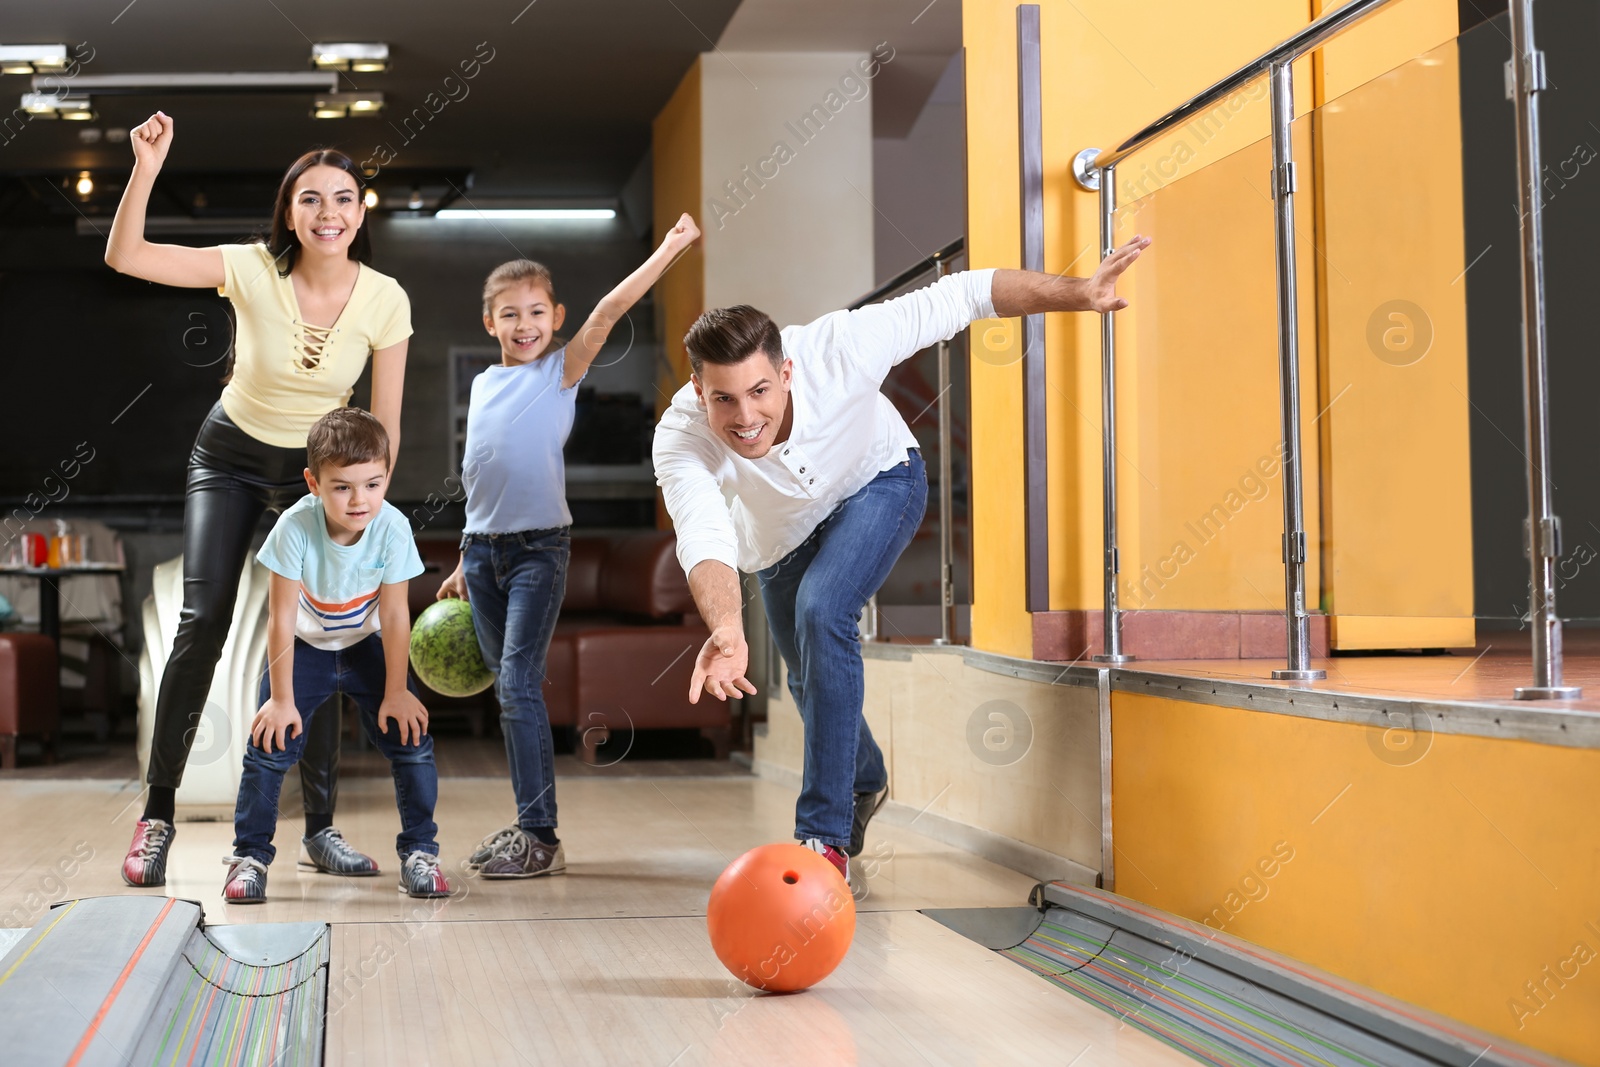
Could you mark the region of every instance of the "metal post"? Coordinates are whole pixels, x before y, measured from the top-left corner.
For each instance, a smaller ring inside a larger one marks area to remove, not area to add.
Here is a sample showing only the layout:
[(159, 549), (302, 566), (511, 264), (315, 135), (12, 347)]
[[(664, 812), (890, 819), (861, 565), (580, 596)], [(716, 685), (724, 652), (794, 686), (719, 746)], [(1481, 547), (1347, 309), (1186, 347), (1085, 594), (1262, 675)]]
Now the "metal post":
[[(1047, 317), (1041, 313), (1021, 317), (1023, 397), (1024, 480), (1025, 611), (1040, 613), (1050, 611), (1050, 596), (1048, 502), (1049, 496), (1047, 386), (1045, 330)], [(1021, 266), (1024, 270), (1043, 273), (1045, 260), (1044, 197), (1044, 159), (1042, 111), (1042, 61), (1039, 4), (1021, 4), (1017, 6), (1019, 161), (1021, 219)]]
[[(1117, 523), (1115, 343), (1115, 313), (1103, 313), (1101, 319), (1102, 374), (1103, 532), (1104, 575), (1103, 608), (1104, 653), (1092, 657), (1094, 661), (1106, 663), (1123, 663), (1134, 659), (1122, 651), (1122, 622), (1118, 599), (1117, 581), (1120, 570)], [(1100, 234), (1103, 260), (1113, 252), (1116, 202), (1114, 166), (1099, 173)]]
[[(951, 387), (949, 341), (941, 340), (937, 346), (938, 386), (939, 508), (940, 586), (941, 593), (940, 610), (941, 636), (936, 640), (936, 644), (947, 645), (956, 643), (955, 594), (953, 576), (953, 503), (951, 442), (952, 438), (952, 422), (949, 407), (949, 392)], [(947, 262), (942, 257), (935, 262), (935, 283), (947, 273)]]
[(1537, 93), (1546, 87), (1543, 56), (1534, 45), (1533, 0), (1512, 0), (1510, 7), (1512, 42), (1508, 90), (1515, 107), (1522, 261), (1523, 357), (1525, 376), (1525, 420), (1529, 516), (1526, 534), (1530, 566), (1533, 684), (1515, 689), (1517, 699), (1574, 699), (1581, 696), (1581, 688), (1562, 684), (1562, 625), (1555, 606), (1555, 568), (1562, 552), (1559, 519), (1554, 515), (1551, 488), (1548, 478), (1549, 454), (1547, 342), (1544, 302), (1541, 166)]
[(1275, 204), (1275, 222), (1279, 343), (1280, 397), (1283, 444), (1284, 537), (1287, 649), (1287, 668), (1272, 671), (1274, 680), (1316, 680), (1326, 678), (1326, 671), (1310, 668), (1309, 625), (1305, 605), (1306, 532), (1304, 528), (1301, 450), (1296, 259), (1294, 216), (1295, 166), (1292, 156), (1291, 127), (1295, 111), (1291, 60), (1281, 60), (1270, 65), (1270, 80), (1272, 120), (1272, 187)]

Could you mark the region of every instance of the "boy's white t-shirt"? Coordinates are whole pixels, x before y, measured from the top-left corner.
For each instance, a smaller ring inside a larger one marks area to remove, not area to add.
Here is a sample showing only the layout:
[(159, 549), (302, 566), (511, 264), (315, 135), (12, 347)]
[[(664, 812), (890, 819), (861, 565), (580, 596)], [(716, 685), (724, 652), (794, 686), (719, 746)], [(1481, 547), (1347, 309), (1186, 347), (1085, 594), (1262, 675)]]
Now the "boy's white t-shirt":
[(282, 513), (256, 558), (273, 573), (301, 582), (295, 636), (315, 647), (334, 651), (352, 646), (380, 629), (378, 603), (380, 586), (409, 580), (425, 571), (408, 521), (399, 510), (386, 501), (354, 545), (337, 545), (328, 534), (324, 507), (318, 497), (310, 493)]

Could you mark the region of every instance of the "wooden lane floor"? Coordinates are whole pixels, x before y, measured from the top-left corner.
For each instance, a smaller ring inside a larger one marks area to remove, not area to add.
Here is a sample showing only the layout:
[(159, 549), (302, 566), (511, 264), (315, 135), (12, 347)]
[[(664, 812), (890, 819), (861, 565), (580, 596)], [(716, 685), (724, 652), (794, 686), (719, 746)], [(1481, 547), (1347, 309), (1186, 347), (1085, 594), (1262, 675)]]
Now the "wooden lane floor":
[(780, 1065), (913, 1064), (1070, 1064), (1076, 1067), (1189, 1064), (1194, 1061), (915, 911), (872, 911), (860, 915), (851, 951), (839, 969), (813, 989), (793, 995), (762, 995), (731, 978), (713, 956), (701, 917), (576, 921), (428, 923), (409, 929), (391, 924), (346, 924), (334, 928), (326, 1057), (328, 1065), (385, 1062), (406, 1056), (436, 1065), (527, 1064)]
[[(793, 790), (752, 776), (561, 779), (559, 800), (568, 874), (500, 883), (468, 878), (460, 865), (482, 837), (508, 823), (513, 807), (508, 780), (442, 779), (437, 814), (442, 858), (452, 884), (470, 889), (441, 908), (398, 894), (394, 841), (399, 825), (389, 780), (352, 778), (341, 784), (336, 823), (349, 841), (377, 859), (384, 871), (374, 878), (339, 878), (296, 870), (301, 825), (298, 811), (280, 818), (277, 859), (269, 869), (267, 904), (225, 906), (219, 896), (233, 834), (231, 822), (178, 822), (165, 888), (142, 890), (125, 887), (118, 873), (142, 800), (133, 782), (0, 780), (0, 809), (8, 812), (7, 860), (0, 872), (0, 926), (30, 925), (56, 898), (117, 893), (158, 893), (202, 902), (209, 922), (379, 922), (408, 920), (418, 908), (445, 920), (544, 919), (703, 914), (711, 885), (726, 865), (752, 846), (792, 838)], [(868, 839), (864, 910), (1020, 905), (1034, 880), (907, 830), (876, 821)]]
[[(225, 906), (219, 893), (232, 831), (226, 822), (179, 822), (166, 888), (131, 890), (117, 875), (141, 797), (133, 782), (35, 780), (0, 783), (0, 807), (10, 815), (6, 866), (0, 869), (0, 926), (31, 926), (55, 899), (108, 894), (162, 894), (201, 901), (209, 923), (323, 921), (333, 922), (327, 1063), (596, 1064), (1074, 1063), (1078, 1066), (1191, 1062), (1157, 1041), (917, 913), (921, 907), (1019, 906), (1034, 880), (900, 827), (873, 824), (855, 942), (843, 966), (817, 989), (790, 996), (765, 996), (730, 978), (710, 949), (703, 916), (711, 884), (726, 864), (749, 847), (790, 837), (794, 790), (756, 777), (562, 779), (560, 799), (568, 875), (499, 884), (452, 874), (460, 890), (449, 902), (414, 901), (397, 893), (389, 844), (398, 828), (388, 780), (354, 778), (342, 785), (337, 823), (350, 839), (379, 858), (386, 871), (375, 879), (346, 879), (296, 872), (294, 843), (273, 863), (266, 905)], [(444, 779), (438, 813), (443, 854), (453, 866), (511, 810), (509, 784), (494, 779)], [(282, 820), (280, 837), (297, 842), (299, 812)]]

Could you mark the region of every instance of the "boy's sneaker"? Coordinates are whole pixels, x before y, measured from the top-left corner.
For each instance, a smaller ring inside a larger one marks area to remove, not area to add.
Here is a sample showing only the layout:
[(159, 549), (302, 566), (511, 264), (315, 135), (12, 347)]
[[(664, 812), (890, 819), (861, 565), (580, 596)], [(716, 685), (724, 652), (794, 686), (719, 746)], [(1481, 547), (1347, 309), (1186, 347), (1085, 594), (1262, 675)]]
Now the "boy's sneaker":
[(302, 848), (298, 867), (338, 876), (374, 876), (381, 872), (375, 860), (356, 850), (346, 842), (337, 828), (328, 827), (308, 838), (302, 838)]
[(175, 829), (172, 823), (158, 819), (141, 820), (136, 825), (135, 832), (121, 871), (123, 879), (128, 885), (136, 887), (155, 887), (165, 885), (165, 869)]
[(520, 828), (478, 867), (480, 876), (487, 879), (516, 879), (564, 873), (566, 868), (563, 848), (560, 842), (553, 846), (547, 845)]
[(414, 851), (405, 858), (402, 865), (398, 889), (414, 898), (443, 898), (451, 895), (451, 890), (441, 869), (436, 855), (420, 851)]
[(265, 902), (266, 895), (267, 867), (255, 858), (247, 856), (230, 855), (223, 858), (223, 862), (230, 865), (222, 894), (227, 902), (233, 904), (252, 904)]
[(518, 834), (524, 832), (517, 826), (510, 826), (494, 832), (485, 837), (467, 860), (467, 867), (471, 870), (479, 870), (484, 863)]
[(802, 846), (820, 854), (837, 868), (844, 879), (847, 889), (851, 884), (848, 858), (844, 851), (835, 846), (824, 843), (819, 839), (811, 838), (801, 842)]
[(865, 832), (868, 824), (887, 798), (888, 788), (886, 787), (880, 791), (854, 794), (854, 812), (850, 844), (844, 851), (851, 857), (858, 856), (863, 850)]

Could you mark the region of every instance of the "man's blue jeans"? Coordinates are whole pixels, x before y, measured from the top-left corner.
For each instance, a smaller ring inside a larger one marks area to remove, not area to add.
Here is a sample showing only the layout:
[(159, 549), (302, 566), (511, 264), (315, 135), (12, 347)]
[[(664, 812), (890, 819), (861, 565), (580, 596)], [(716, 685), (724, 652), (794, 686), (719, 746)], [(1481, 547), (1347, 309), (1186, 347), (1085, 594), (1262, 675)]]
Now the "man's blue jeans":
[(850, 841), (856, 793), (881, 791), (888, 782), (882, 754), (863, 718), (864, 674), (859, 635), (859, 617), (869, 598), (876, 593), (921, 524), (927, 500), (927, 479), (920, 452), (912, 450), (908, 460), (879, 474), (831, 514), (800, 547), (758, 575), (770, 628), (788, 667), (788, 683), (805, 727), (804, 783), (796, 806), (796, 839), (815, 838), (843, 849)]
[[(339, 692), (355, 700), (368, 738), (390, 763), (402, 828), (395, 847), (402, 858), (417, 850), (438, 855), (434, 811), (437, 798), (437, 778), (431, 734), (424, 734), (418, 744), (401, 743), (398, 724), (391, 720), (386, 733), (378, 729), (377, 717), (387, 683), (381, 634), (373, 634), (354, 645), (340, 650), (318, 649), (297, 638), (293, 646), (293, 700), (303, 719), (300, 733), (286, 741), (286, 748), (268, 753), (252, 742), (247, 744), (235, 818), (235, 855), (251, 856), (270, 866), (276, 853), (272, 843), (277, 821), (279, 796), (284, 775), (301, 757), (312, 717), (329, 697)], [(263, 674), (258, 698), (263, 705), (271, 695), (269, 675)], [(415, 694), (416, 687), (408, 678), (408, 688)]]
[(546, 658), (563, 596), (571, 543), (568, 527), (501, 535), (467, 534), (463, 539), (464, 574), (480, 649), (486, 666), (496, 675), (496, 686), (519, 826), (525, 830), (557, 827), (552, 735), (542, 689), (546, 674)]

